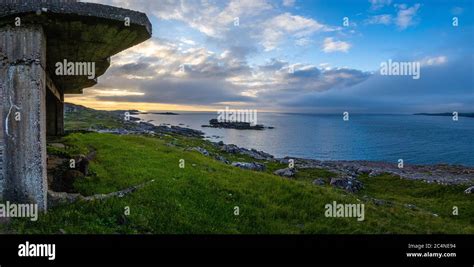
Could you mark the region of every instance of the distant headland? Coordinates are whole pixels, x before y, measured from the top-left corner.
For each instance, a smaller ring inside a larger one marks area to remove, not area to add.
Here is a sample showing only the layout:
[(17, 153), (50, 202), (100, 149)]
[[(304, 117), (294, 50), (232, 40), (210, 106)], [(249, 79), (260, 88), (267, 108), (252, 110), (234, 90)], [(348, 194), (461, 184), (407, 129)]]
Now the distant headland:
[[(414, 115), (432, 116), (453, 116), (453, 113), (446, 112), (444, 113), (415, 113)], [(458, 117), (474, 117), (474, 112), (470, 113), (458, 113)]]

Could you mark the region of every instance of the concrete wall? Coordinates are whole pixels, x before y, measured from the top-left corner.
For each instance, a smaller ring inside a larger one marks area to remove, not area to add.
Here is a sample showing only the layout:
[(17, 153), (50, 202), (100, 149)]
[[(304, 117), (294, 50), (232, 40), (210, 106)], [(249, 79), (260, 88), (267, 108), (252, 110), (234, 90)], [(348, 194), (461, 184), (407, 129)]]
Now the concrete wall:
[[(4, 150), (3, 176), (0, 187), (0, 197), (3, 201), (7, 200), (18, 203), (37, 203), (40, 209), (45, 210), (47, 194), (46, 161), (46, 77), (45, 73), (46, 59), (46, 39), (42, 27), (37, 25), (21, 27), (14, 27), (6, 26), (0, 29), (0, 78), (2, 99), (1, 106), (1, 119)], [(19, 121), (15, 120), (18, 111), (21, 117)]]
[(15, 4), (30, 3), (34, 2), (39, 3), (37, 2), (44, 3), (72, 3), (79, 2), (76, 0), (0, 0), (0, 4)]
[[(4, 93), (3, 86), (3, 78), (4, 77), (0, 78), (0, 201), (2, 197), (2, 192), (4, 192), (5, 183), (4, 174), (4, 141), (3, 116), (3, 91)], [(4, 61), (2, 54), (0, 54), (0, 75), (1, 75), (1, 71)], [(0, 53), (1, 53), (1, 47), (0, 49)]]

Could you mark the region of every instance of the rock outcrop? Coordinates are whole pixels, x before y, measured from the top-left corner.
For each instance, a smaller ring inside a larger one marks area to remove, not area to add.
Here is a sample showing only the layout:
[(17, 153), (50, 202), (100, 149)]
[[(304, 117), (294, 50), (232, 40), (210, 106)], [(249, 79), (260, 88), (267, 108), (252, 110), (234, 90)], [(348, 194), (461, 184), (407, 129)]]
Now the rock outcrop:
[(339, 188), (351, 193), (355, 193), (359, 191), (363, 188), (363, 184), (360, 181), (353, 177), (346, 177), (342, 178), (332, 178), (330, 184), (335, 187)]
[(209, 121), (209, 125), (202, 125), (202, 127), (215, 128), (225, 128), (229, 129), (246, 130), (263, 130), (267, 128), (272, 130), (272, 127), (266, 127), (262, 125), (256, 124), (258, 125), (252, 125), (251, 123), (245, 122), (221, 122), (216, 119), (213, 119)]
[(242, 162), (233, 162), (231, 165), (234, 167), (238, 167), (242, 169), (257, 171), (264, 171), (266, 170), (266, 166), (262, 164), (253, 162), (252, 163)]
[(288, 178), (290, 178), (294, 177), (296, 173), (296, 169), (292, 168), (286, 168), (284, 169), (280, 169), (274, 172), (274, 174), (280, 176)]
[[(420, 180), (429, 183), (434, 183), (446, 185), (457, 184), (472, 184), (474, 181), (474, 167), (461, 166), (440, 164), (436, 165), (415, 165), (405, 164), (404, 168), (398, 168), (396, 163), (377, 162), (367, 161), (324, 161), (308, 159), (294, 158), (295, 162), (295, 169), (323, 169), (337, 174), (342, 177), (346, 176), (355, 177), (362, 175), (367, 175), (370, 177), (375, 177), (383, 174), (387, 174), (410, 180)], [(275, 159), (282, 163), (288, 162), (289, 158)]]
[(472, 187), (467, 188), (464, 192), (467, 194), (473, 194), (474, 192), (474, 186), (470, 186)]
[(222, 142), (220, 142), (215, 145), (222, 151), (231, 154), (237, 154), (246, 155), (254, 159), (259, 160), (265, 160), (270, 161), (274, 160), (274, 159), (273, 155), (271, 155), (262, 151), (258, 151), (254, 149), (251, 149), (241, 148), (233, 144), (231, 144), (227, 145)]

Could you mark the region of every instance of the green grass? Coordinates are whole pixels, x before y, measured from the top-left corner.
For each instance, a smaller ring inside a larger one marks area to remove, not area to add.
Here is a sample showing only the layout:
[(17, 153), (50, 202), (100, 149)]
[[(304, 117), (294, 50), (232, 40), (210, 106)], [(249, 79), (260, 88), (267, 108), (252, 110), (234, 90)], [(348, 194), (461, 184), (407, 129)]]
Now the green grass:
[[(465, 185), (450, 185), (428, 184), (421, 181), (412, 181), (395, 177), (388, 175), (384, 175), (374, 178), (369, 178), (367, 175), (359, 179), (367, 185), (358, 195), (369, 195), (378, 199), (388, 200), (395, 203), (402, 204), (410, 204), (414, 205), (421, 210), (426, 210), (444, 217), (452, 218), (470, 227), (474, 227), (474, 196), (465, 194), (464, 195)], [(458, 207), (459, 216), (453, 216), (454, 207)]]
[[(397, 179), (389, 176), (382, 176), (375, 178), (362, 177), (366, 186), (363, 191), (355, 195), (328, 186), (315, 186), (310, 183), (318, 177), (328, 179), (332, 174), (322, 170), (306, 170), (299, 172), (295, 180), (288, 180), (271, 174), (272, 170), (283, 166), (272, 162), (267, 172), (261, 173), (234, 168), (193, 151), (185, 151), (186, 147), (201, 146), (216, 154), (217, 149), (208, 142), (198, 139), (170, 136), (159, 138), (139, 136), (122, 136), (90, 133), (86, 134), (71, 134), (62, 140), (68, 145), (67, 151), (54, 151), (67, 154), (97, 149), (97, 157), (90, 165), (92, 175), (74, 185), (84, 195), (112, 192), (152, 180), (154, 182), (123, 198), (111, 198), (104, 201), (82, 202), (53, 208), (36, 222), (23, 219), (15, 219), (8, 225), (0, 225), (0, 231), (17, 233), (54, 234), (62, 229), (69, 233), (127, 233), (180, 234), (197, 233), (260, 234), (369, 233), (474, 233), (473, 215), (473, 197), (462, 193), (462, 187), (437, 185)], [(354, 218), (325, 218), (323, 206), (333, 201), (340, 203), (365, 203), (365, 221), (359, 222)], [(364, 199), (363, 195), (393, 201), (394, 205), (378, 206)], [(459, 205), (460, 216), (451, 216), (452, 205)], [(224, 155), (230, 159), (247, 159), (246, 156)], [(179, 168), (179, 159), (185, 159), (185, 169)], [(407, 203), (416, 205), (418, 209), (413, 210), (405, 207)], [(240, 216), (234, 215), (234, 209), (237, 205), (240, 209)], [(126, 207), (130, 207), (130, 216), (123, 216)], [(431, 213), (438, 213), (438, 218)]]
[(119, 119), (116, 114), (108, 111), (103, 111), (95, 110), (83, 107), (77, 106), (77, 110), (74, 112), (69, 112), (65, 113), (64, 122), (64, 126), (66, 131), (77, 130), (100, 129), (110, 129), (123, 128), (124, 122)]
[(312, 183), (315, 179), (319, 178), (323, 179), (326, 183), (329, 183), (331, 178), (336, 177), (335, 174), (323, 169), (302, 169), (297, 172), (295, 176), (297, 180)]

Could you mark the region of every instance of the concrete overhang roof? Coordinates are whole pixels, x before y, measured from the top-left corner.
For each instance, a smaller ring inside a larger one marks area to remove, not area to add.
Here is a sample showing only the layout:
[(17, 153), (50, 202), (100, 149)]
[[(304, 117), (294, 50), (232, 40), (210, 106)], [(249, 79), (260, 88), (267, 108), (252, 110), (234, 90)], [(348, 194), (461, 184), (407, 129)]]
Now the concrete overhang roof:
[[(10, 25), (14, 27), (15, 17), (20, 17), (22, 26), (30, 24), (41, 24), (47, 38), (47, 70), (56, 86), (66, 94), (82, 94), (82, 89), (94, 86), (98, 79), (92, 80), (85, 76), (55, 76), (55, 64), (65, 59), (69, 62), (95, 62), (96, 68), (96, 77), (103, 75), (110, 65), (110, 57), (124, 50), (140, 43), (150, 38), (152, 33), (152, 26), (148, 18), (144, 13), (100, 4), (80, 2), (64, 3), (48, 0), (47, 2), (23, 0), (21, 4), (6, 4), (0, 0), (0, 26)], [(125, 21), (128, 17), (131, 26), (125, 26)]]

